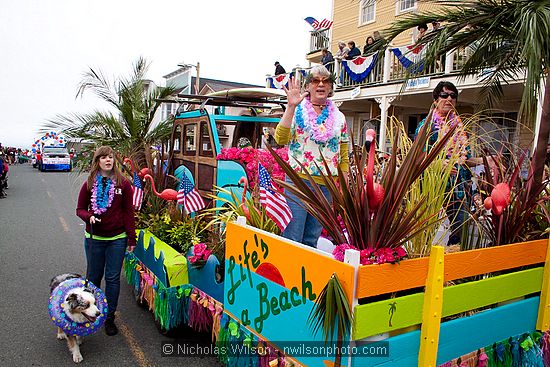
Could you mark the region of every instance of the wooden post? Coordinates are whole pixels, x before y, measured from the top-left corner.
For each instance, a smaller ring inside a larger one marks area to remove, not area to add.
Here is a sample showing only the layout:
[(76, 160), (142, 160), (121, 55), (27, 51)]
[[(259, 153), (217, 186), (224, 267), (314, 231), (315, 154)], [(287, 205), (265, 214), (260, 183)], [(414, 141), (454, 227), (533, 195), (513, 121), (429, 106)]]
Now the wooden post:
[(543, 274), (543, 279), (541, 291), (537, 322), (536, 325), (537, 330), (544, 332), (550, 330), (550, 239), (549, 237), (547, 247), (546, 256)]
[(426, 281), (426, 286), (424, 298), (420, 345), (420, 349), (418, 357), (418, 366), (435, 367), (436, 363), (443, 301), (444, 267), (444, 248), (441, 246), (433, 246), (431, 250), (428, 273)]

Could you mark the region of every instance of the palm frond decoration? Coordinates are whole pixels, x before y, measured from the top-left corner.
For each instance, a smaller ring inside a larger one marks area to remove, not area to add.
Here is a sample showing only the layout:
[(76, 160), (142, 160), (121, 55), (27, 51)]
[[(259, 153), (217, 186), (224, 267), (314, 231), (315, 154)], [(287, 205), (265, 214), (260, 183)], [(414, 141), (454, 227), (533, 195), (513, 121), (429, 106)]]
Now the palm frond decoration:
[(169, 118), (154, 124), (154, 117), (162, 103), (160, 100), (166, 99), (176, 91), (175, 86), (156, 87), (145, 82), (149, 63), (145, 59), (140, 57), (134, 64), (129, 77), (120, 77), (113, 81), (108, 78), (99, 70), (91, 68), (84, 74), (78, 88), (76, 96), (81, 98), (85, 93), (90, 92), (106, 103), (106, 109), (93, 111), (79, 114), (73, 113), (58, 115), (48, 120), (43, 126), (42, 131), (49, 131), (54, 130), (62, 132), (68, 138), (91, 143), (96, 147), (102, 145), (109, 145), (126, 157), (130, 158), (140, 167), (146, 166), (152, 170), (151, 146), (169, 141), (172, 128), (173, 118)]
[(336, 273), (333, 273), (325, 286), (320, 293), (308, 318), (308, 322), (314, 335), (321, 329), (326, 346), (327, 343), (333, 344), (335, 334), (338, 350), (336, 357), (335, 366), (341, 366), (341, 347), (343, 343), (344, 335), (349, 335), (351, 328), (352, 318), (351, 308), (345, 292), (340, 282)]

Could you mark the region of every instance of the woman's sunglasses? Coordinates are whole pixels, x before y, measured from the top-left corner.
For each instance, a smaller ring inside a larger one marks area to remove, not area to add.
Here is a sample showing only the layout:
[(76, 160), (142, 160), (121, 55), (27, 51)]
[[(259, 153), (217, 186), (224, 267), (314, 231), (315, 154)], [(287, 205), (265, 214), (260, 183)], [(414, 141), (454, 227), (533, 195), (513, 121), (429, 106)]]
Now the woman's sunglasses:
[(458, 96), (459, 95), (453, 92), (451, 93), (441, 92), (439, 95), (439, 97), (443, 99), (447, 99), (449, 96), (453, 99), (457, 99)]

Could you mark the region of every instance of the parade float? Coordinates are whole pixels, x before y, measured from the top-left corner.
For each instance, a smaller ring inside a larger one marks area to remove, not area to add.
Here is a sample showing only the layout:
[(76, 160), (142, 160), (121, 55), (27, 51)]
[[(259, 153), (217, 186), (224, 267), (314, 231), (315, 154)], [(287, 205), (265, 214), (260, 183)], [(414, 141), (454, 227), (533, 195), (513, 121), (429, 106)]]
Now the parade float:
[(72, 164), (71, 157), (67, 149), (66, 140), (63, 135), (57, 133), (52, 131), (44, 134), (43, 136), (35, 140), (31, 150), (35, 157), (35, 161), (33, 167), (37, 168), (41, 171), (72, 171)]
[[(212, 207), (223, 219), (223, 235), (198, 239), (199, 231), (191, 232), (185, 251), (178, 252), (145, 230), (140, 230), (136, 250), (126, 255), (125, 274), (139, 300), (146, 302), (164, 331), (186, 324), (196, 330), (210, 332), (220, 361), (231, 366), (286, 366), (297, 365), (320, 366), (545, 366), (550, 360), (549, 338), (550, 320), (550, 281), (548, 227), (548, 198), (544, 187), (533, 186), (531, 178), (518, 178), (523, 156), (508, 160), (485, 156), (486, 180), (479, 182), (482, 204), (472, 216), (478, 239), (470, 250), (452, 252), (437, 243), (436, 233), (442, 220), (441, 208), (448, 204), (445, 187), (453, 166), (461, 159), (461, 151), (449, 151), (449, 140), (458, 126), (454, 126), (427, 151), (428, 132), (424, 128), (414, 142), (408, 142), (398, 129), (393, 128), (394, 154), (382, 165), (376, 163), (374, 142), (355, 153), (349, 181), (324, 178), (334, 200), (331, 205), (316, 189), (305, 186), (282, 157), (268, 146), (276, 165), (290, 177), (294, 184), (274, 181), (303, 199), (305, 207), (321, 221), (333, 243), (337, 245), (332, 254), (284, 239), (259, 202), (258, 194), (247, 195), (244, 187), (237, 184), (250, 173), (238, 160), (212, 162), (201, 159), (200, 154), (222, 155), (222, 145), (216, 137), (225, 135), (216, 121), (251, 121), (246, 117), (212, 116), (202, 108), (177, 115), (174, 132), (176, 137), (170, 163), (175, 176), (188, 177), (201, 193), (216, 186), (221, 195), (211, 195)], [(222, 163), (237, 170), (232, 175), (220, 174)], [(189, 126), (177, 122), (188, 114), (196, 120)], [(262, 130), (258, 127), (251, 130), (252, 143)], [(200, 183), (202, 178), (217, 181)]]

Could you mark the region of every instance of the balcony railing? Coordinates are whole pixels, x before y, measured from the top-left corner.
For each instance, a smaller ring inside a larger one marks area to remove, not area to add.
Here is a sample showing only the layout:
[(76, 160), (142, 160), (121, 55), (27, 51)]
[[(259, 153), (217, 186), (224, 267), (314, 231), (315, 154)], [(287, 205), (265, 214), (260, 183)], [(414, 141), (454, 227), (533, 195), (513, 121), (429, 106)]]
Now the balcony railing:
[(311, 32), (310, 43), (310, 48), (309, 53), (311, 53), (322, 50), (324, 48), (325, 48), (329, 49), (330, 47), (329, 30), (319, 30), (317, 31), (313, 31)]
[[(415, 70), (408, 69), (400, 62), (398, 57), (391, 51), (387, 49), (382, 57), (375, 65), (367, 77), (360, 82), (355, 82), (342, 66), (342, 62), (337, 60), (326, 65), (329, 70), (335, 74), (337, 82), (334, 89), (344, 89), (353, 88), (359, 86), (370, 86), (377, 85), (399, 81), (402, 81), (407, 78), (415, 78), (446, 75), (456, 73), (463, 67), (469, 56), (469, 49), (461, 49), (442, 56), (437, 62), (430, 64), (425, 64)], [(303, 68), (298, 67), (292, 70), (300, 77), (302, 71), (308, 72), (311, 67)], [(271, 86), (270, 79), (274, 76), (268, 76), (266, 80), (268, 88)], [(317, 31), (321, 33), (326, 31)], [(313, 43), (314, 37), (311, 38)]]

